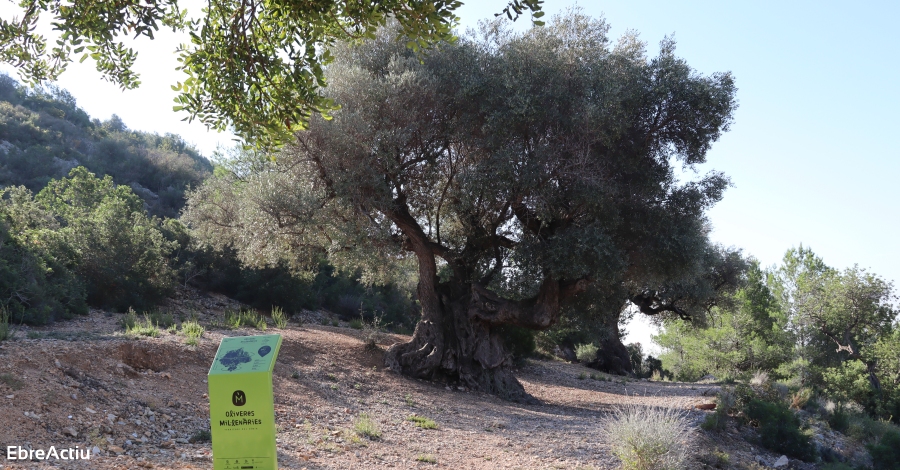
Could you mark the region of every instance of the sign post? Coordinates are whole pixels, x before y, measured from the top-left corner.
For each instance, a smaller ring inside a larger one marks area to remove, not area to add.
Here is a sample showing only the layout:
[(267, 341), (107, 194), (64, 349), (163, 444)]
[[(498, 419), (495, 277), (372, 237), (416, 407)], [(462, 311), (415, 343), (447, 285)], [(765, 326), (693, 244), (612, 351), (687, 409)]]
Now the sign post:
[(272, 376), (275, 360), (280, 349), (282, 339), (280, 335), (261, 335), (259, 336), (229, 337), (222, 340), (208, 375), (212, 443), (214, 470), (277, 470), (276, 437)]

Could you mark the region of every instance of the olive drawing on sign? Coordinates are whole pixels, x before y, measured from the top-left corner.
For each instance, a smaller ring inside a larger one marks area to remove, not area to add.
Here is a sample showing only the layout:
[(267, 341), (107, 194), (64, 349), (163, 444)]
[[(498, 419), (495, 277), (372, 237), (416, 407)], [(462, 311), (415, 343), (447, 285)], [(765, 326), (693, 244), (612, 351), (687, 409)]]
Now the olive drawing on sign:
[(251, 361), (250, 355), (241, 348), (229, 351), (220, 359), (220, 363), (232, 372), (238, 368), (243, 363), (247, 363)]
[(266, 346), (262, 346), (258, 351), (258, 353), (262, 358), (266, 355), (271, 351), (271, 347), (267, 345), (264, 345)]

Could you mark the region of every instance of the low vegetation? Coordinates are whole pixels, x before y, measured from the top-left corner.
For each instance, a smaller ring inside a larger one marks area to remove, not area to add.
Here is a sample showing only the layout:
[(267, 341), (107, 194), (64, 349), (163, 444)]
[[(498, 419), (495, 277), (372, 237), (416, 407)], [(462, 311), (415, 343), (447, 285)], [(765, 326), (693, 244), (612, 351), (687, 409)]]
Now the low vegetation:
[(366, 413), (361, 413), (354, 423), (354, 431), (359, 436), (374, 440), (381, 438), (381, 432), (376, 422)]
[(436, 422), (426, 417), (421, 416), (417, 415), (412, 415), (406, 419), (414, 424), (418, 427), (424, 429), (437, 429), (438, 426)]
[(601, 422), (602, 429), (610, 444), (613, 454), (621, 461), (623, 470), (678, 470), (686, 468), (686, 462), (690, 452), (684, 442), (688, 442), (691, 429), (684, 412), (669, 408), (660, 408), (631, 405), (620, 407), (614, 411)]

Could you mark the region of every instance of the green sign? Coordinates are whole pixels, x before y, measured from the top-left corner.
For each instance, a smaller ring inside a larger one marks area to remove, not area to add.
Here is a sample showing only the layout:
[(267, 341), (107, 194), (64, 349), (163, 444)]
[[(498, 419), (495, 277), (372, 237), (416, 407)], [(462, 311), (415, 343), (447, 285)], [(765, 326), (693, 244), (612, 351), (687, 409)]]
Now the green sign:
[(212, 443), (214, 470), (277, 470), (276, 440), (272, 380), (272, 372), (282, 339), (280, 335), (264, 335), (260, 336), (229, 337), (222, 340), (208, 375)]

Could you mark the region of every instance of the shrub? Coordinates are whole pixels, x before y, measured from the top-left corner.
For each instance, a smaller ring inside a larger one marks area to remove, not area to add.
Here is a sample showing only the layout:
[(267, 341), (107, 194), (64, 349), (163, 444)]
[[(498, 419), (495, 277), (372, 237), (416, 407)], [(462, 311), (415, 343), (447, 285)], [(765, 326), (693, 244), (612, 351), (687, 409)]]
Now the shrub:
[(577, 344), (575, 350), (576, 354), (576, 358), (581, 362), (590, 362), (596, 359), (597, 353), (599, 348), (592, 343), (588, 343), (586, 344)]
[(0, 341), (8, 340), (12, 337), (12, 333), (10, 328), (9, 317), (8, 311), (4, 308), (0, 308)]
[(133, 336), (139, 336), (158, 337), (160, 333), (158, 326), (151, 320), (149, 316), (145, 314), (144, 317), (144, 321), (135, 321), (131, 327), (126, 327), (126, 334)]
[(874, 470), (900, 470), (900, 433), (896, 430), (891, 430), (885, 433), (878, 444), (870, 444), (867, 447), (872, 458)]
[(894, 428), (889, 422), (876, 419), (862, 413), (856, 413), (852, 414), (848, 414), (848, 424), (844, 433), (849, 436), (860, 442), (873, 442), (880, 439)]
[(833, 411), (828, 418), (828, 423), (832, 430), (843, 433), (846, 432), (850, 424), (850, 415), (844, 410), (842, 406), (837, 406)]
[(57, 232), (66, 248), (64, 255), (72, 265), (74, 271), (86, 282), (88, 303), (95, 306), (124, 310), (127, 306), (150, 307), (162, 300), (170, 293), (174, 282), (174, 273), (167, 260), (177, 244), (164, 239), (157, 220), (148, 218), (141, 199), (127, 186), (114, 184), (111, 177), (98, 178), (83, 167), (72, 169), (68, 178), (52, 180), (33, 199), (46, 211), (53, 214), (61, 222)]
[(56, 230), (56, 221), (51, 214), (39, 207), (28, 190), (20, 187), (0, 190), (0, 298), (11, 323), (45, 324), (61, 318), (70, 318), (77, 314), (88, 313), (84, 283), (73, 273), (71, 259), (76, 254)]
[(436, 457), (430, 454), (418, 454), (415, 460), (419, 462), (436, 464), (438, 462), (437, 461)]
[(812, 390), (809, 388), (802, 388), (791, 395), (791, 408), (799, 410), (805, 407), (812, 397)]
[(759, 370), (753, 374), (753, 376), (750, 381), (750, 385), (758, 386), (760, 387), (769, 384), (770, 378), (768, 372)]
[(412, 422), (418, 427), (424, 429), (435, 429), (438, 427), (436, 422), (426, 417), (415, 415), (413, 415), (406, 419)]
[(534, 331), (530, 329), (513, 325), (503, 325), (497, 329), (498, 334), (503, 338), (503, 343), (507, 351), (513, 356), (514, 360), (520, 361), (532, 355), (536, 349), (536, 345)]
[(181, 323), (181, 331), (187, 338), (186, 343), (190, 345), (197, 345), (205, 330), (203, 326), (201, 326), (197, 320), (193, 319)]
[(22, 389), (26, 384), (9, 373), (5, 373), (0, 375), (0, 383), (4, 384), (10, 388), (15, 391)]
[(273, 306), (272, 308), (271, 315), (276, 328), (281, 329), (286, 328), (288, 321), (287, 317), (284, 311), (281, 307)]
[(701, 428), (708, 431), (720, 431), (725, 428), (729, 414), (736, 404), (736, 398), (733, 392), (727, 388), (723, 388), (717, 396), (716, 405), (716, 409), (714, 413), (706, 417), (703, 423), (701, 423)]
[(188, 440), (190, 443), (194, 443), (211, 442), (211, 432), (208, 430), (199, 430), (191, 436)]
[(120, 326), (127, 331), (133, 328), (137, 325), (138, 321), (137, 315), (133, 308), (129, 307), (127, 311), (120, 320)]
[(361, 437), (365, 437), (372, 440), (378, 439), (381, 437), (381, 433), (377, 425), (366, 412), (359, 415), (359, 416), (354, 425), (354, 432)]
[(601, 421), (602, 432), (609, 441), (614, 455), (621, 460), (623, 470), (673, 470), (686, 468), (687, 448), (685, 444), (691, 431), (684, 412), (669, 408), (656, 408), (631, 405), (618, 408), (611, 414)]
[(750, 400), (744, 413), (748, 419), (759, 424), (760, 444), (766, 448), (789, 456), (807, 461), (814, 460), (815, 456), (813, 447), (809, 441), (809, 437), (801, 431), (799, 418), (782, 402), (770, 402), (755, 398)]
[(176, 322), (173, 316), (170, 312), (165, 312), (158, 310), (152, 310), (147, 314), (150, 321), (154, 324), (161, 328), (166, 329), (176, 325)]
[(224, 311), (224, 320), (225, 326), (229, 328), (234, 329), (240, 328), (243, 324), (244, 318), (240, 311), (236, 311), (229, 308)]

